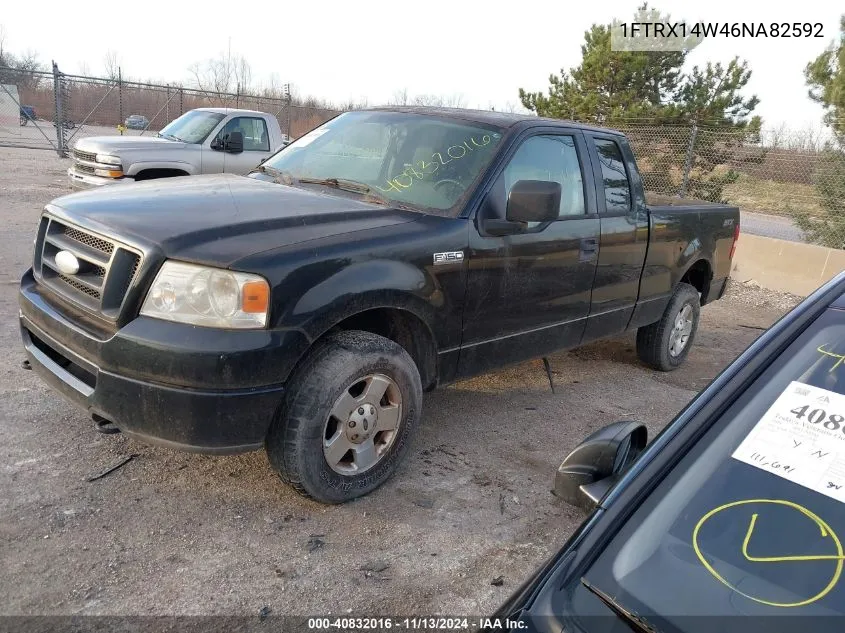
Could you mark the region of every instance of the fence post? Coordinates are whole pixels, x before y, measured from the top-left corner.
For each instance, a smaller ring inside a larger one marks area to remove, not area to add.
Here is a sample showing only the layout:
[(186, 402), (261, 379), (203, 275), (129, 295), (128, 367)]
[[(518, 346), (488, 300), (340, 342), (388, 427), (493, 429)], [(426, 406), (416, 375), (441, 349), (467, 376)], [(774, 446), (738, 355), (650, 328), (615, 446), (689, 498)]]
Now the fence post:
[(170, 96), (170, 87), (168, 84), (166, 91), (165, 115), (165, 118), (168, 123), (170, 122), (169, 108)]
[(122, 68), (118, 67), (118, 87), (119, 109), (119, 119), (118, 123), (119, 125), (123, 124), (124, 120), (123, 111), (123, 105), (122, 74), (121, 69)]
[(56, 147), (58, 155), (63, 158), (67, 156), (65, 148), (63, 120), (64, 122), (61, 78), (61, 74), (55, 61), (52, 61), (52, 67), (54, 87), (54, 121), (56, 132), (57, 143)]
[(179, 115), (181, 116), (184, 112), (183, 100), (184, 98), (184, 91), (182, 87), (180, 85), (179, 92)]
[(240, 88), (240, 84), (238, 83), (236, 87), (236, 108), (239, 108), (239, 100)]
[(682, 184), (679, 194), (679, 197), (683, 198), (687, 196), (689, 182), (689, 178), (693, 163), (694, 153), (694, 148), (698, 129), (697, 126), (697, 121), (693, 118), (690, 137), (685, 159)]
[(286, 101), (286, 126), (285, 133), (287, 137), (288, 141), (292, 140), (291, 131), (291, 112), (292, 96), (290, 90), (290, 84), (285, 83), (284, 88), (284, 94)]

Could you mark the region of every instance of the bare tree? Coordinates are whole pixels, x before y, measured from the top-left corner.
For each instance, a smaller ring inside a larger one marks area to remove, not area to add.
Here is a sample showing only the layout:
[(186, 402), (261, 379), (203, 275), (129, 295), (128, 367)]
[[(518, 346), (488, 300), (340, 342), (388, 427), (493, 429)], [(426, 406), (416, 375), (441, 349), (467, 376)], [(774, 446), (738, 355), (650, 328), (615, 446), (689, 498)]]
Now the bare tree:
[(243, 56), (239, 56), (232, 60), (234, 77), (238, 92), (243, 93), (248, 93), (249, 91), (252, 77), (250, 64), (247, 61)]
[(409, 104), (409, 96), (407, 87), (402, 89), (394, 91), (392, 98), (388, 103), (388, 105), (396, 105), (403, 106)]
[(462, 94), (453, 94), (448, 96), (428, 94), (420, 94), (413, 97), (412, 102), (414, 105), (439, 107), (466, 108), (466, 101)]
[(440, 107), (444, 106), (444, 101), (443, 97), (431, 94), (418, 94), (413, 97), (412, 101), (413, 105), (424, 106)]
[(37, 73), (44, 69), (44, 65), (39, 61), (37, 52), (30, 50), (21, 55), (16, 55), (9, 52), (6, 46), (7, 31), (4, 26), (0, 25), (0, 67), (5, 67), (12, 70), (0, 69), (0, 83), (11, 83), (19, 87), (36, 88), (41, 78)]
[(113, 81), (117, 81), (120, 75), (120, 62), (119, 57), (116, 51), (109, 49), (103, 59), (104, 70), (106, 78), (107, 78)]
[(78, 73), (83, 76), (90, 76), (90, 67), (88, 62), (83, 60), (83, 61), (78, 62), (77, 66), (78, 68)]
[(193, 83), (197, 88), (222, 105), (231, 100), (231, 95), (237, 91), (244, 93), (248, 92), (252, 80), (251, 67), (246, 58), (240, 55), (233, 55), (230, 47), (225, 53), (221, 53), (217, 58), (209, 59), (204, 62), (196, 62), (188, 70), (193, 76)]

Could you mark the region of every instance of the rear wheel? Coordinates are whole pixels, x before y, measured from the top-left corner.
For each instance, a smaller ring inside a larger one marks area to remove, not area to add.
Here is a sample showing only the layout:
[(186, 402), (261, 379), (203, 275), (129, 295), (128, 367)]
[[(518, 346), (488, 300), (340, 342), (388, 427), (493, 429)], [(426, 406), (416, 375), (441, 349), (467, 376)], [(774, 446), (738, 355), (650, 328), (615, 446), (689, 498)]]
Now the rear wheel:
[(680, 282), (660, 321), (640, 328), (637, 334), (637, 351), (640, 359), (656, 369), (663, 371), (672, 371), (683, 363), (693, 343), (698, 325), (700, 313), (700, 300), (698, 291), (691, 285)]
[(419, 419), (422, 397), (420, 376), (413, 361), (403, 348), (389, 339), (364, 331), (343, 331), (329, 337), (315, 348), (295, 372), (287, 386), (287, 395), (269, 432), (265, 444), (269, 459), (283, 481), (304, 495), (325, 503), (341, 503), (371, 492), (390, 478), (406, 453)]

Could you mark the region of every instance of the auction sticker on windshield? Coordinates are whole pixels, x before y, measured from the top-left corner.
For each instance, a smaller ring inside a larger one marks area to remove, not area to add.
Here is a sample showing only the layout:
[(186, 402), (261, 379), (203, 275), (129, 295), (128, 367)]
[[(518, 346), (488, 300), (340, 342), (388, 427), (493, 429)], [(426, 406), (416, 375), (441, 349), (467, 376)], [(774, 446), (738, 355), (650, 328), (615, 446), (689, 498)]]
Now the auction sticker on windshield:
[(845, 501), (845, 396), (825, 389), (793, 381), (774, 403), (732, 454), (733, 458), (776, 475), (839, 501)]

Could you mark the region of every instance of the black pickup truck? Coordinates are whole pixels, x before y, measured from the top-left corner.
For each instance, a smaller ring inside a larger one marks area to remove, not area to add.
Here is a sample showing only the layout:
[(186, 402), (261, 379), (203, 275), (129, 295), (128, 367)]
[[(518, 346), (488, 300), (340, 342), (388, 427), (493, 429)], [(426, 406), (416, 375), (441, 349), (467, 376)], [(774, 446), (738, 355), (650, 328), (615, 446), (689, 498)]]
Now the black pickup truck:
[(623, 134), (562, 121), (493, 112), (420, 108), (384, 108), (344, 113), (283, 148), (247, 177), (224, 175), (173, 178), (64, 196), (45, 206), (35, 240), (33, 266), (23, 276), (20, 288), (20, 327), (30, 365), (57, 390), (84, 408), (101, 430), (120, 431), (147, 442), (194, 451), (221, 453), (266, 448), (272, 465), (295, 490), (326, 503), (342, 502), (374, 490), (395, 471), (419, 422), (423, 391), (499, 367), (637, 328), (639, 357), (658, 370), (672, 370), (684, 360), (694, 339), (701, 306), (723, 295), (739, 230), (738, 208), (667, 200), (649, 207), (631, 150)]

